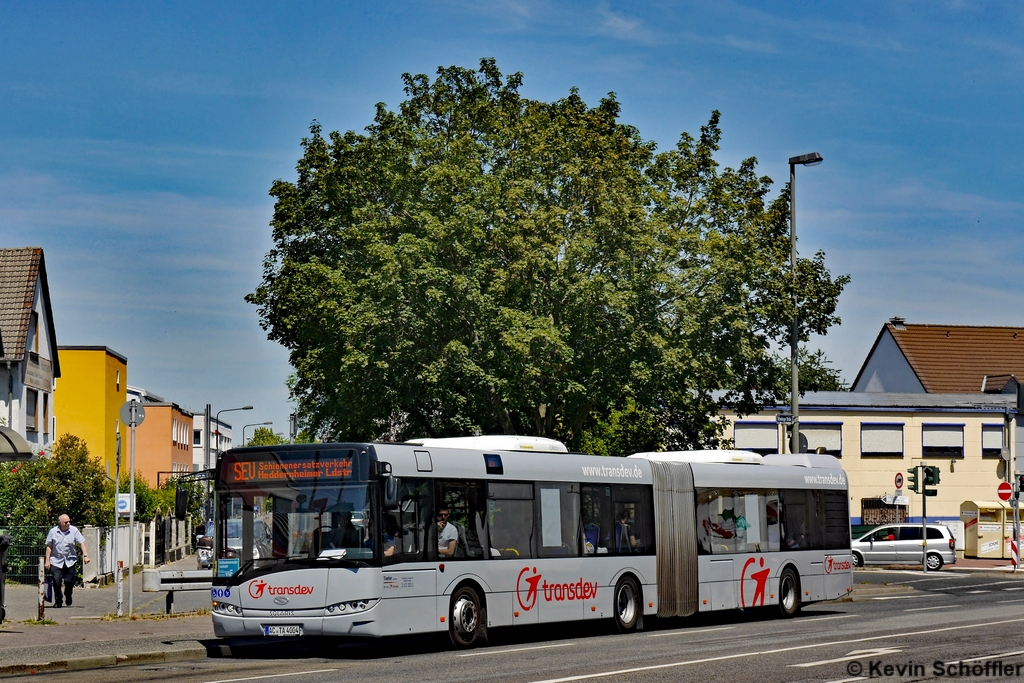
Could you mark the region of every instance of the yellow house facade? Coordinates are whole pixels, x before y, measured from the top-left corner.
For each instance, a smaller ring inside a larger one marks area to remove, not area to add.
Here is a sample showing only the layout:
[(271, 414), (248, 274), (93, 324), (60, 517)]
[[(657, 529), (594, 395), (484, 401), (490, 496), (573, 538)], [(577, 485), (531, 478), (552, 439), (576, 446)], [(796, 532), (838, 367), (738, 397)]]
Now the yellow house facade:
[(54, 394), (57, 435), (72, 434), (85, 440), (92, 456), (101, 458), (108, 475), (113, 478), (116, 469), (117, 434), (122, 432), (122, 438), (127, 439), (119, 419), (119, 411), (127, 399), (127, 358), (106, 346), (60, 346), (62, 374)]
[[(1014, 459), (1024, 451), (1019, 450), (1017, 420), (1015, 396), (1003, 394), (957, 394), (808, 392), (800, 402), (800, 429), (808, 450), (827, 452), (839, 458), (849, 478), (851, 523), (855, 525), (901, 521), (921, 522), (923, 497), (910, 491), (908, 470), (920, 464), (940, 467), (940, 481), (937, 496), (927, 498), (927, 519), (963, 529), (960, 506), (969, 501), (996, 501), (999, 483), (1011, 480)], [(787, 427), (776, 423), (776, 415), (789, 413), (789, 406), (773, 406), (755, 415), (738, 417), (728, 410), (721, 413), (727, 420), (726, 435), (737, 447), (765, 454), (776, 453), (788, 443)], [(903, 491), (896, 492), (897, 475), (903, 475)], [(1015, 469), (1024, 469), (1024, 462)]]

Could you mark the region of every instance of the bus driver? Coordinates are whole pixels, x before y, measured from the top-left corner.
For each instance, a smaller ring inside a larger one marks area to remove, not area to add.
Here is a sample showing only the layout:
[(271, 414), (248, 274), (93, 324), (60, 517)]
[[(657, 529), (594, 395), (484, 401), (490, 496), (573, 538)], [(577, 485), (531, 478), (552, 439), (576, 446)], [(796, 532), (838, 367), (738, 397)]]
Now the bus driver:
[(438, 555), (445, 557), (454, 557), (456, 551), (458, 536), (458, 532), (455, 526), (448, 523), (449, 513), (449, 509), (445, 507), (441, 507), (438, 512)]

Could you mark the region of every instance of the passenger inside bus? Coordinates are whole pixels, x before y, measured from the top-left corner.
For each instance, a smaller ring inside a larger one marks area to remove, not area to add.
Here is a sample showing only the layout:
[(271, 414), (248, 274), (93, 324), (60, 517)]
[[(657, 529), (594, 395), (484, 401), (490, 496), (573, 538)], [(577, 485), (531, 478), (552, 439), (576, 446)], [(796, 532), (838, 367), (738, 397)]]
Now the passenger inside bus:
[(437, 541), (438, 555), (445, 557), (454, 557), (458, 540), (458, 532), (455, 526), (448, 522), (450, 511), (443, 507), (438, 510), (437, 521), (437, 526), (438, 530)]
[(623, 506), (618, 516), (619, 520), (616, 524), (616, 533), (615, 544), (616, 552), (623, 553), (633, 552), (638, 546), (638, 541), (634, 534), (632, 525), (630, 523), (630, 512), (628, 508)]

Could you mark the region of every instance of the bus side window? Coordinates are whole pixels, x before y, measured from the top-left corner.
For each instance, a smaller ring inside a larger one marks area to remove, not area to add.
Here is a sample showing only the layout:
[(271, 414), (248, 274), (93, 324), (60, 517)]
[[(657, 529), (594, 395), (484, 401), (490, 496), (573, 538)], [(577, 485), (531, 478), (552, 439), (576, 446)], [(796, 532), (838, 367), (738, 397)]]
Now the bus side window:
[(492, 559), (513, 560), (533, 557), (534, 519), (533, 483), (488, 482), (487, 518), (490, 535), (490, 555)]
[(811, 490), (793, 489), (786, 489), (781, 491), (783, 522), (783, 550), (819, 550), (824, 548), (824, 504)]
[(544, 557), (563, 557), (579, 555), (580, 545), (578, 536), (580, 527), (580, 497), (578, 484), (538, 483), (536, 487), (540, 523), (539, 528), (540, 533), (539, 556)]
[(399, 496), (399, 502), (396, 508), (384, 511), (384, 516), (392, 518), (393, 522), (384, 521), (384, 533), (389, 535), (393, 533), (396, 551), (392, 556), (383, 557), (385, 565), (397, 562), (420, 561), (432, 559), (428, 552), (429, 545), (427, 542), (429, 530), (433, 523), (433, 501), (431, 480), (418, 479), (403, 479)]
[(488, 542), (486, 523), (484, 486), (483, 482), (474, 482), (438, 480), (439, 500), (437, 509), (448, 508), (450, 515), (447, 522), (453, 525), (457, 532), (457, 543), (454, 559), (481, 559), (487, 556), (485, 549)]
[(610, 532), (614, 525), (613, 517), (611, 485), (581, 485), (581, 518), (583, 530), (583, 555), (601, 555), (611, 553), (612, 543), (612, 536)]
[(654, 539), (652, 491), (650, 487), (641, 485), (612, 485), (612, 494), (614, 513), (614, 524), (611, 530), (611, 552), (618, 554), (653, 554), (655, 550)]

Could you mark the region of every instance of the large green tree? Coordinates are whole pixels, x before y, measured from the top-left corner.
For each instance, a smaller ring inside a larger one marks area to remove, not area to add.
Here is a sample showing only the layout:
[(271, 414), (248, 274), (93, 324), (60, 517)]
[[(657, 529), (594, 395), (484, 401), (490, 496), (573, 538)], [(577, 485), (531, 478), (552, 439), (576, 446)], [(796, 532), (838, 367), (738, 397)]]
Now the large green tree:
[(302, 422), (320, 438), (360, 439), (488, 433), (527, 433), (561, 438), (577, 449), (588, 443), (616, 452), (636, 446), (690, 446), (717, 442), (719, 390), (727, 390), (724, 402), (747, 412), (775, 395), (780, 370), (770, 350), (786, 341), (795, 298), (801, 309), (801, 335), (823, 334), (836, 323), (835, 306), (847, 278), (830, 276), (821, 253), (800, 261), (798, 278), (788, 276), (787, 191), (769, 199), (771, 179), (756, 176), (754, 158), (734, 169), (720, 168), (714, 157), (721, 136), (717, 111), (697, 139), (683, 133), (676, 148), (662, 153), (619, 119), (619, 105), (613, 94), (589, 108), (576, 91), (552, 103), (520, 96), (521, 75), (502, 76), (493, 60), (483, 60), (478, 70), (442, 68), (435, 77), (403, 75), (407, 98), (395, 112), (381, 104), (366, 131), (324, 134), (315, 121), (303, 143), (296, 182), (274, 182), (273, 247), (265, 259), (263, 283), (250, 295), (269, 337), (288, 347), (295, 374), (292, 390)]

